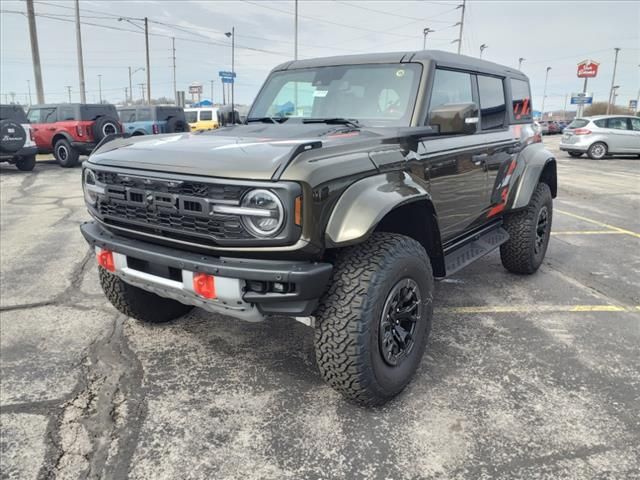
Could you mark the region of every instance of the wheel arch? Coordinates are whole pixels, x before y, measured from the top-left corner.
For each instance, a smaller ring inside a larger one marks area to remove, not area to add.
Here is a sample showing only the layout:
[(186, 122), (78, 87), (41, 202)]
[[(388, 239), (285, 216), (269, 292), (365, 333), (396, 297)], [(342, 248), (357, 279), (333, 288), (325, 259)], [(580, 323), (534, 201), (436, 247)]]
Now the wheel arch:
[[(374, 232), (396, 233), (408, 236), (419, 242), (426, 250), (430, 258), (435, 276), (444, 276), (444, 260), (436, 212), (426, 187), (417, 179), (406, 172), (392, 172), (365, 178), (355, 183), (345, 190), (334, 207), (325, 231), (325, 245), (329, 248), (339, 248), (363, 242)], [(422, 217), (424, 222), (410, 221)]]
[(52, 140), (52, 148), (54, 148), (56, 144), (59, 140), (64, 139), (68, 141), (70, 144), (73, 140), (72, 138), (67, 132), (61, 131), (58, 132), (53, 135)]
[(536, 143), (540, 146), (537, 148), (531, 148), (533, 145), (520, 153), (518, 160), (519, 167), (516, 168), (511, 184), (515, 187), (509, 190), (513, 193), (510, 194), (510, 210), (527, 207), (538, 183), (543, 182), (550, 186), (553, 199), (557, 196), (557, 166), (555, 156), (541, 145)]

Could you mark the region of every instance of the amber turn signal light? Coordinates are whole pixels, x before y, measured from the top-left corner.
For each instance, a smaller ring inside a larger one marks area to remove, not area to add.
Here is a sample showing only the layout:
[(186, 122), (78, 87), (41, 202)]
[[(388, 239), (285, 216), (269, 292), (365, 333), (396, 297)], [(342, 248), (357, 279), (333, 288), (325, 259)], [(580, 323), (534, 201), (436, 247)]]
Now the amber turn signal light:
[(298, 196), (295, 200), (294, 211), (294, 221), (296, 225), (300, 226), (302, 222), (302, 196)]
[(96, 255), (98, 264), (106, 270), (111, 272), (115, 272), (115, 264), (112, 250), (100, 249)]
[(207, 299), (212, 299), (216, 298), (215, 284), (215, 280), (214, 276), (208, 274), (202, 273), (197, 273), (193, 275), (193, 288), (196, 294), (203, 297)]

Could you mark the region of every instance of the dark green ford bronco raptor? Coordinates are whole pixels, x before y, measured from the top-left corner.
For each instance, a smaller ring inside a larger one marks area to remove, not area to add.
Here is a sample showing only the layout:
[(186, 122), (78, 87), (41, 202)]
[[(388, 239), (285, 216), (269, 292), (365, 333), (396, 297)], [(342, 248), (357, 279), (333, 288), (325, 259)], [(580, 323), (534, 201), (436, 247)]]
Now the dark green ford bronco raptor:
[(521, 72), (489, 62), (438, 51), (420, 51), (325, 58), (287, 62), (272, 70), (252, 106), (245, 124), (235, 124), (204, 134), (179, 133), (148, 137), (116, 138), (98, 147), (83, 167), (83, 190), (92, 221), (82, 225), (81, 232), (96, 252), (103, 291), (118, 310), (144, 322), (166, 322), (196, 307), (248, 321), (260, 321), (272, 316), (290, 316), (315, 328), (316, 361), (323, 379), (348, 398), (365, 405), (381, 404), (398, 394), (409, 382), (423, 356), (432, 321), (434, 280), (450, 275), (498, 247), (504, 268), (517, 274), (532, 274), (541, 266), (548, 245), (552, 219), (552, 200), (557, 192), (556, 160), (544, 147), (533, 125), (529, 81)]

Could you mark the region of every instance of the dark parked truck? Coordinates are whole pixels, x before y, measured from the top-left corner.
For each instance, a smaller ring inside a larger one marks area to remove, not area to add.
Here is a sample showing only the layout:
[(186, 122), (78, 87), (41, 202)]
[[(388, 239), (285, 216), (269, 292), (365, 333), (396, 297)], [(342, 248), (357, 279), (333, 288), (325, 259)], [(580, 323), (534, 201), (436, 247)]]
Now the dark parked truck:
[(556, 162), (533, 129), (529, 81), (520, 71), (477, 59), (436, 51), (415, 52), (361, 55), (287, 62), (273, 69), (250, 110), (246, 123), (196, 135), (187, 133), (118, 139), (102, 145), (84, 164), (83, 185), (86, 202), (93, 221), (81, 225), (82, 233), (96, 251), (102, 288), (117, 310), (142, 321), (163, 322), (177, 318), (195, 306), (243, 320), (260, 321), (272, 316), (290, 316), (314, 327), (318, 369), (325, 380), (348, 398), (365, 405), (382, 404), (402, 391), (416, 370), (426, 346), (433, 314), (434, 279), (446, 277), (498, 247), (504, 267), (513, 273), (532, 274), (544, 259), (550, 235), (553, 197), (557, 194)]

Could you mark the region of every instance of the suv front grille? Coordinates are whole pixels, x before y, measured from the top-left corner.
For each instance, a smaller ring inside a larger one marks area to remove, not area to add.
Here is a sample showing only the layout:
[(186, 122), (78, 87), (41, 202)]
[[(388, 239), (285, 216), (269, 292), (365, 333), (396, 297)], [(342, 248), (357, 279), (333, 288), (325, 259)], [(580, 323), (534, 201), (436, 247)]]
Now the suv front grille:
[(223, 244), (225, 240), (240, 240), (253, 238), (243, 225), (239, 216), (230, 214), (221, 214), (213, 212), (212, 208), (214, 204), (238, 205), (242, 196), (250, 187), (225, 184), (146, 177), (96, 170), (96, 181), (105, 185), (105, 195), (100, 197), (95, 207), (96, 212), (104, 223), (130, 230), (171, 239), (210, 245)]

